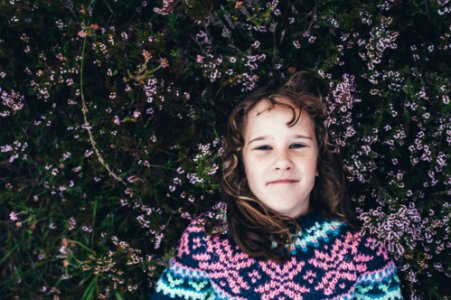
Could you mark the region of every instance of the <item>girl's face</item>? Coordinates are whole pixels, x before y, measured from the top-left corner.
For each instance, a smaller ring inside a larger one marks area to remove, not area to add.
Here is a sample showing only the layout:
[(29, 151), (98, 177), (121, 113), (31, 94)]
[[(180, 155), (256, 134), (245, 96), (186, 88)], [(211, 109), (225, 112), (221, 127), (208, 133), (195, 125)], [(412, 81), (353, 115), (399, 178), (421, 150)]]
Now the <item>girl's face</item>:
[[(246, 176), (249, 187), (256, 197), (266, 205), (283, 215), (295, 218), (308, 212), (310, 195), (313, 188), (317, 171), (318, 145), (316, 140), (314, 123), (308, 113), (304, 111), (296, 124), (290, 128), (287, 124), (293, 117), (292, 110), (279, 104), (271, 108), (269, 102), (262, 100), (246, 116), (244, 131), (245, 143), (243, 149), (243, 158)], [(291, 105), (289, 100), (282, 98), (277, 101)], [(299, 114), (300, 110), (296, 108), (296, 113)]]

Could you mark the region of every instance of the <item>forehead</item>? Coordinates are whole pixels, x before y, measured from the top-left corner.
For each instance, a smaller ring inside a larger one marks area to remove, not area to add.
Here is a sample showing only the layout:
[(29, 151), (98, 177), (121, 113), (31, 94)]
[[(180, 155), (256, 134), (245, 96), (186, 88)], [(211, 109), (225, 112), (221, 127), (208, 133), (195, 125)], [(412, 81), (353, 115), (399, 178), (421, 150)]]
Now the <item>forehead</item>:
[(256, 111), (260, 112), (273, 109), (279, 107), (288, 108), (287, 106), (294, 108), (296, 107), (293, 100), (283, 97), (276, 97), (272, 99), (277, 103), (274, 104), (273, 105), (269, 99), (263, 99), (258, 102), (255, 105), (248, 113), (249, 115), (252, 111)]
[[(262, 100), (259, 102), (246, 114), (243, 126), (243, 135), (248, 136), (251, 134), (263, 131), (272, 132), (279, 132), (286, 129), (289, 131), (296, 130), (306, 131), (306, 133), (313, 133), (315, 125), (313, 121), (305, 110), (301, 110), (293, 104), (293, 102), (285, 98), (276, 98), (277, 103), (273, 105), (269, 100)], [(294, 124), (293, 124), (294, 120), (298, 121)]]
[(284, 122), (289, 122), (293, 117), (297, 117), (301, 113), (300, 109), (295, 106), (292, 101), (286, 98), (275, 98), (276, 103), (271, 103), (269, 99), (263, 99), (258, 102), (246, 115), (244, 121), (244, 129), (249, 125), (247, 124), (262, 120), (274, 119), (282, 114), (287, 116), (288, 119)]

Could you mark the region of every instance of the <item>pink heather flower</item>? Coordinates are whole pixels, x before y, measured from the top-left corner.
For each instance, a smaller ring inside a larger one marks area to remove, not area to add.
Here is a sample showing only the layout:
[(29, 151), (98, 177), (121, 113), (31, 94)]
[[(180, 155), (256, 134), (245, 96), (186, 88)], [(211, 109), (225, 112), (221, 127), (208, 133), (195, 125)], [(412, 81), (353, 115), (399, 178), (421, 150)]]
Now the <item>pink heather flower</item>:
[(9, 145), (2, 145), (4, 146), (0, 146), (0, 152), (8, 152), (13, 151), (13, 148)]
[(199, 63), (203, 63), (203, 61), (205, 57), (200, 55), (197, 55), (196, 58), (196, 62)]
[(82, 230), (85, 232), (91, 233), (92, 232), (92, 228), (89, 226), (82, 226)]
[(138, 182), (142, 182), (143, 180), (137, 176), (135, 175), (131, 175), (133, 176), (129, 176), (127, 179), (127, 181), (131, 183)]
[(100, 26), (97, 24), (94, 23), (90, 25), (90, 27), (92, 30), (96, 30), (100, 29)]
[(161, 58), (160, 60), (160, 64), (162, 68), (168, 68), (169, 66), (169, 62), (167, 58)]
[(251, 46), (252, 48), (257, 49), (260, 47), (261, 44), (258, 40), (254, 42)]
[(73, 231), (71, 230), (75, 229), (75, 227), (77, 223), (74, 217), (72, 217), (68, 219), (68, 227), (69, 231)]
[[(4, 90), (0, 87), (0, 96), (2, 104), (11, 109), (13, 112), (22, 110), (24, 106), (23, 102), (24, 98), (25, 97), (21, 95), (12, 90), (8, 92)], [(3, 111), (5, 112), (0, 112), (1, 117), (9, 116), (11, 112), (7, 111)]]
[[(146, 95), (147, 99), (147, 103), (152, 103), (155, 95), (157, 94), (157, 80), (154, 78), (149, 78), (146, 84), (145, 86), (144, 84), (144, 91)], [(148, 114), (150, 113), (146, 111), (147, 115)]]
[(65, 246), (61, 246), (59, 249), (59, 251), (61, 254), (63, 258), (67, 256), (67, 247)]
[(9, 215), (10, 220), (13, 221), (17, 221), (18, 219), (17, 214), (15, 212), (11, 212)]
[(174, 7), (174, 0), (163, 0), (163, 7), (161, 8), (156, 7), (153, 9), (155, 13), (162, 15), (167, 15), (173, 11)]
[(144, 215), (141, 215), (136, 218), (141, 225), (142, 227), (146, 228), (150, 228), (150, 222), (146, 220)]
[(147, 61), (151, 59), (152, 59), (152, 52), (145, 50), (144, 51), (143, 49), (142, 54), (144, 58), (146, 62)]
[(141, 113), (137, 111), (136, 110), (133, 114), (133, 116), (135, 119), (140, 117), (141, 115)]
[(77, 35), (82, 38), (85, 38), (88, 34), (86, 31), (82, 30), (78, 32)]
[(86, 150), (85, 153), (85, 157), (89, 157), (95, 152), (91, 150), (90, 150)]
[(117, 125), (120, 125), (120, 121), (121, 122), (118, 116), (115, 116), (114, 119), (113, 123)]
[(191, 220), (192, 219), (191, 215), (187, 212), (183, 212), (181, 215), (182, 218), (185, 219)]
[(211, 42), (206, 32), (202, 31), (200, 31), (200, 32), (196, 34), (196, 40), (200, 42), (201, 43), (206, 44), (210, 44)]
[(160, 248), (160, 244), (162, 239), (164, 236), (164, 234), (162, 233), (159, 234), (158, 235), (157, 233), (155, 242), (154, 247), (154, 249), (156, 249)]
[(243, 6), (243, 1), (236, 1), (235, 5), (235, 9), (237, 9), (237, 10), (242, 8)]

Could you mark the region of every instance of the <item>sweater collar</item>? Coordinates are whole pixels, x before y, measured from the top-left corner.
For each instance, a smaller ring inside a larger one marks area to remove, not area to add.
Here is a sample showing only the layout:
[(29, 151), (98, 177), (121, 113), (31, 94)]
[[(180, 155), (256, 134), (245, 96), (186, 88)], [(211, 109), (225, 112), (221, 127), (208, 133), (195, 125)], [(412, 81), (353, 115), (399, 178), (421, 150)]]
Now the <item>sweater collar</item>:
[(316, 223), (320, 221), (324, 221), (326, 218), (319, 212), (315, 210), (312, 210), (307, 213), (307, 214), (300, 216), (296, 218), (297, 223), (302, 227), (300, 228), (304, 228), (306, 229), (311, 227)]

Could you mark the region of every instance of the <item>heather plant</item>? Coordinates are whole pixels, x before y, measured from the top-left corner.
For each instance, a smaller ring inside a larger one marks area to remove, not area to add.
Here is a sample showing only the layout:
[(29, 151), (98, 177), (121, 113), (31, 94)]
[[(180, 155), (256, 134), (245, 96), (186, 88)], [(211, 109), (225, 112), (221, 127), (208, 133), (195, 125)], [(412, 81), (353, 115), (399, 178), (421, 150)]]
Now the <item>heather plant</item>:
[(201, 1), (195, 0), (173, 1), (86, 1), (0, 0), (0, 250), (0, 289), (4, 298), (28, 299), (54, 298), (101, 299), (146, 298), (175, 248), (182, 231), (191, 220), (202, 212), (221, 207), (218, 179), (221, 175), (219, 159), (228, 111), (248, 92), (261, 85), (282, 80), (298, 70), (316, 70), (329, 85), (327, 126), (341, 156), (353, 205), (364, 230), (384, 242), (397, 263), (405, 297), (415, 299), (448, 299), (450, 290), (449, 228), (451, 185), (449, 160), (451, 137), (450, 106), (450, 2), (445, 0), (377, 1)]

